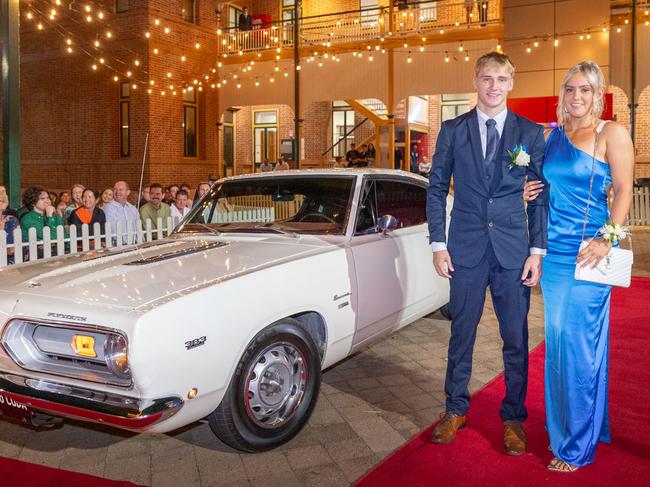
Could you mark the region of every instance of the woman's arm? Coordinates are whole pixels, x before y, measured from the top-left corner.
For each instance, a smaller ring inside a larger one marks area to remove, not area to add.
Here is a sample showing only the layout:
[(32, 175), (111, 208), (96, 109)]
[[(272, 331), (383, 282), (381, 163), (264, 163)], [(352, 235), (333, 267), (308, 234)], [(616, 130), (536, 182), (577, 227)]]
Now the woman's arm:
[(606, 127), (606, 159), (610, 166), (614, 196), (611, 209), (611, 220), (617, 224), (623, 225), (628, 214), (631, 204), (633, 191), (634, 171), (634, 148), (629, 134), (626, 128), (619, 124), (610, 122)]

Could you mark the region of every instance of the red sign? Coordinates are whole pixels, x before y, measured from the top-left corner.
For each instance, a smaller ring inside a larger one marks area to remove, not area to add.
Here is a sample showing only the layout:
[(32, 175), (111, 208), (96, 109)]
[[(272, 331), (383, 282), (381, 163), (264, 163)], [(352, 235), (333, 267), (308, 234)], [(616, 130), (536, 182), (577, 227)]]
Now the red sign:
[[(558, 99), (557, 95), (547, 97), (510, 98), (508, 98), (508, 108), (522, 116), (538, 123), (543, 123), (548, 124), (557, 122), (557, 118), (556, 114)], [(601, 118), (605, 120), (613, 120), (613, 94), (607, 92), (604, 97), (605, 99), (605, 108)]]

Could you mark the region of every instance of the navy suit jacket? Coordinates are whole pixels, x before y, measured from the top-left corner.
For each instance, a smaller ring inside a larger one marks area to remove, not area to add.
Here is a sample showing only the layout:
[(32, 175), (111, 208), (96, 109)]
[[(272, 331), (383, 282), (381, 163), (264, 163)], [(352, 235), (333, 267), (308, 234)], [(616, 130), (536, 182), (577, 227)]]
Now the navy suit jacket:
[[(490, 242), (501, 267), (508, 269), (522, 268), (531, 247), (545, 249), (547, 245), (547, 218), (548, 198), (547, 183), (543, 180), (542, 165), (544, 149), (543, 127), (508, 110), (492, 180), (488, 179), (482, 151), (476, 108), (467, 113), (443, 123), (437, 141), (428, 190), (427, 208), (430, 242), (446, 242), (446, 199), (453, 176), (454, 203), (451, 215), (447, 247), (453, 263), (465, 267), (478, 266)], [(522, 143), (531, 157), (529, 167), (508, 168), (511, 159), (507, 151)], [(530, 180), (542, 180), (546, 186), (538, 198), (524, 205), (523, 192), (526, 177)]]

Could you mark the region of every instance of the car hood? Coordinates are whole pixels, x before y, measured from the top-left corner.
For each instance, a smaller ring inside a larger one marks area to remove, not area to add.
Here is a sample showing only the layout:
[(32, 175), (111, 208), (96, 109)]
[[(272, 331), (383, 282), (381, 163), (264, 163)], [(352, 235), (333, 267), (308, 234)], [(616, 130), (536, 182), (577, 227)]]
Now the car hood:
[(136, 309), (158, 299), (168, 299), (199, 288), (280, 263), (327, 251), (333, 244), (314, 237), (265, 236), (255, 235), (240, 237), (223, 236), (209, 237), (175, 235), (158, 241), (135, 246), (106, 249), (64, 256), (0, 269), (0, 290), (27, 295), (72, 300), (80, 304), (100, 305), (104, 304), (113, 307)]

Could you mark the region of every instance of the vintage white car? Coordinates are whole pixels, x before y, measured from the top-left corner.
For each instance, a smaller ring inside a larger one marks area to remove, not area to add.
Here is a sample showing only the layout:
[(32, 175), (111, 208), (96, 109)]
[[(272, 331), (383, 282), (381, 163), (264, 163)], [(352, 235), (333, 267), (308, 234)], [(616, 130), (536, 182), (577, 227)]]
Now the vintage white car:
[(318, 397), (321, 371), (380, 338), (447, 304), (449, 296), (448, 282), (434, 275), (425, 214), (427, 179), (403, 171), (343, 169), (256, 174), (220, 180), (167, 238), (136, 246), (106, 249), (0, 268), (0, 411), (36, 425), (49, 425), (63, 417), (91, 421), (140, 432), (167, 432), (206, 417), (216, 436), (233, 447), (248, 452), (267, 450), (290, 440), (308, 420)]

